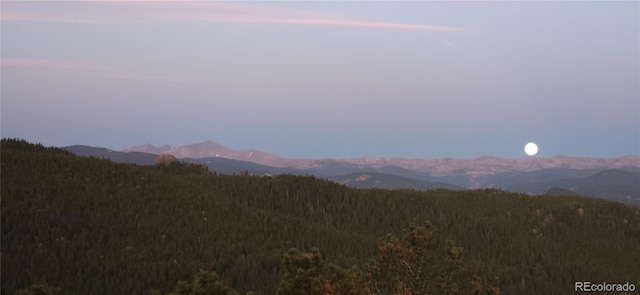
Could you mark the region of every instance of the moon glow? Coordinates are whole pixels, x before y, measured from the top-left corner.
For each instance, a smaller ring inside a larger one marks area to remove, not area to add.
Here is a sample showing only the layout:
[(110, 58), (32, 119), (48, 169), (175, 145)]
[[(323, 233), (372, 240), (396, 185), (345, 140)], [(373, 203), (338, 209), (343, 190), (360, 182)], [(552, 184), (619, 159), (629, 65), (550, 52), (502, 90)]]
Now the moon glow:
[(525, 145), (524, 150), (527, 155), (532, 156), (536, 155), (538, 151), (538, 147), (535, 143), (531, 142), (530, 142)]

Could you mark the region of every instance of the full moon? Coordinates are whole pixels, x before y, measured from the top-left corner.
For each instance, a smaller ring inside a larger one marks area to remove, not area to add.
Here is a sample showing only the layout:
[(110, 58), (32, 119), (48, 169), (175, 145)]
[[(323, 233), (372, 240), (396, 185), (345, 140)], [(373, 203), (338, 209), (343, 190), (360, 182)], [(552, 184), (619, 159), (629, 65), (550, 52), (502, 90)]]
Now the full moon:
[(524, 148), (525, 153), (530, 156), (536, 155), (538, 151), (538, 147), (535, 143), (531, 142), (530, 142), (526, 144)]

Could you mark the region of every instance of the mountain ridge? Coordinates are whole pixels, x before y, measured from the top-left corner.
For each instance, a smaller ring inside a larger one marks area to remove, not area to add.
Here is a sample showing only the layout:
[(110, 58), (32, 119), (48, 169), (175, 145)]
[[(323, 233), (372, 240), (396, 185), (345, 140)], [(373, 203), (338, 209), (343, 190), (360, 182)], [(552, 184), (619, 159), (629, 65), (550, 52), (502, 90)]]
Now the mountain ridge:
[(258, 164), (281, 168), (293, 168), (300, 169), (309, 168), (303, 163), (310, 163), (314, 160), (308, 159), (292, 159), (286, 158), (270, 153), (252, 149), (250, 150), (233, 150), (213, 141), (209, 140), (203, 142), (179, 146), (163, 145), (160, 147), (166, 147), (161, 150), (159, 148), (149, 144), (134, 146), (121, 150), (124, 152), (142, 152), (154, 154), (161, 154), (166, 153), (171, 154), (179, 158), (190, 158), (197, 159), (201, 158), (218, 157), (236, 160), (252, 162)]
[[(253, 150), (235, 151), (213, 142), (205, 142), (196, 145), (179, 147), (143, 145), (132, 148), (125, 152), (112, 151), (104, 148), (96, 148), (85, 146), (71, 146), (62, 148), (79, 155), (106, 158), (118, 162), (152, 165), (160, 153), (175, 152), (183, 162), (192, 162), (205, 165), (210, 171), (223, 174), (278, 175), (282, 174), (305, 175), (312, 175), (357, 188), (381, 188), (426, 190), (442, 188), (447, 189), (462, 189), (495, 188), (535, 195), (556, 193), (562, 190), (579, 195), (616, 201), (635, 206), (640, 206), (640, 187), (634, 183), (640, 183), (640, 165), (634, 165), (638, 157), (633, 156), (608, 159), (590, 158), (587, 162), (584, 158), (560, 156), (544, 159), (532, 159), (545, 165), (527, 165), (528, 170), (516, 165), (510, 166), (510, 159), (503, 159), (495, 157), (480, 157), (473, 166), (461, 165), (472, 161), (448, 158), (431, 160), (446, 168), (445, 172), (426, 169), (417, 169), (413, 166), (385, 165), (403, 163), (383, 158), (374, 158), (375, 161), (384, 163), (375, 165), (360, 158), (361, 162), (339, 159), (324, 159), (318, 160), (304, 159), (306, 169), (289, 166), (274, 166), (261, 164), (255, 159), (261, 159), (268, 163), (269, 157), (277, 159), (280, 164), (296, 159), (287, 159)], [(214, 157), (197, 158), (198, 155), (212, 155)], [(142, 152), (155, 150), (156, 154)], [(538, 170), (534, 167), (545, 167)], [(187, 155), (192, 157), (180, 157)]]
[(451, 158), (429, 159), (394, 157), (362, 157), (346, 159), (331, 159), (286, 158), (274, 154), (257, 150), (234, 150), (210, 140), (204, 142), (173, 147), (169, 145), (163, 145), (158, 147), (148, 144), (129, 147), (122, 152), (142, 152), (154, 154), (169, 153), (179, 158), (192, 158), (219, 157), (250, 162), (280, 168), (309, 169), (319, 169), (325, 166), (327, 162), (346, 165), (353, 165), (378, 169), (389, 166), (395, 166), (405, 169), (427, 173), (432, 176), (443, 176), (458, 172), (462, 172), (471, 178), (511, 171), (531, 171), (554, 168), (586, 169), (601, 168), (610, 169), (628, 167), (640, 167), (640, 157), (631, 155), (613, 158), (579, 157), (574, 157), (558, 155), (548, 158), (529, 157), (525, 158), (502, 158), (491, 156), (483, 156), (472, 159), (457, 159)]

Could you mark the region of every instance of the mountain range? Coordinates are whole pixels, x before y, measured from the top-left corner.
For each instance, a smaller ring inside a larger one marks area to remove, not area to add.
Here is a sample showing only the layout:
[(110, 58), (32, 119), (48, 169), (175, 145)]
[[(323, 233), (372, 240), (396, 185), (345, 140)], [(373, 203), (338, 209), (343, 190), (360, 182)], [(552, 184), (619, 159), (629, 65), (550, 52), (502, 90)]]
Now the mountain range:
[(546, 194), (571, 194), (608, 199), (640, 207), (640, 156), (629, 156), (614, 158), (595, 158), (558, 156), (547, 158), (532, 157), (513, 159), (509, 159), (486, 156), (473, 159), (455, 159), (451, 158), (435, 159), (381, 158), (364, 157), (351, 159), (296, 159), (286, 158), (258, 150), (233, 150), (211, 140), (202, 143), (180, 146), (161, 145), (157, 147), (150, 144), (135, 146), (120, 151), (77, 145), (63, 148), (78, 155), (106, 158), (119, 162), (152, 165), (159, 154), (172, 154), (183, 161), (203, 164), (216, 173), (228, 174), (245, 172), (256, 175), (292, 174), (297, 175), (313, 175), (358, 188), (380, 188), (425, 190), (442, 188), (458, 190), (462, 189), (495, 188), (535, 195)]

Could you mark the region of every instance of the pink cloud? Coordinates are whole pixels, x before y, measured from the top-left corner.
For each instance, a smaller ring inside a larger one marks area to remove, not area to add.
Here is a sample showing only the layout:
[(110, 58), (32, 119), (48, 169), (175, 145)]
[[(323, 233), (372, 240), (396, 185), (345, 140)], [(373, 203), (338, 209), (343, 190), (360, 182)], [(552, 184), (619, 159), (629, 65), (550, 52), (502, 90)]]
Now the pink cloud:
[[(46, 11), (38, 14), (23, 10), (19, 13), (10, 10), (2, 15), (2, 21), (89, 23), (111, 23), (134, 22), (141, 23), (170, 22), (208, 22), (246, 24), (314, 25), (321, 26), (354, 27), (359, 28), (435, 31), (462, 31), (462, 28), (422, 24), (368, 21), (349, 19), (318, 12), (252, 4), (222, 2), (192, 1), (101, 1), (80, 3), (76, 6), (66, 3), (53, 10), (51, 6)], [(5, 7), (5, 11), (12, 7)]]
[(419, 30), (432, 31), (460, 31), (463, 29), (452, 27), (427, 25), (421, 24), (392, 23), (386, 22), (354, 21), (356, 20), (326, 19), (297, 19), (275, 18), (210, 18), (201, 20), (205, 21), (231, 23), (260, 24), (281, 24), (304, 25), (338, 26), (345, 27), (356, 27), (367, 28), (390, 29)]
[(0, 15), (0, 20), (3, 21), (26, 22), (46, 22), (69, 23), (79, 23), (84, 21), (66, 17), (61, 17), (50, 15), (19, 14), (15, 13), (7, 12)]

